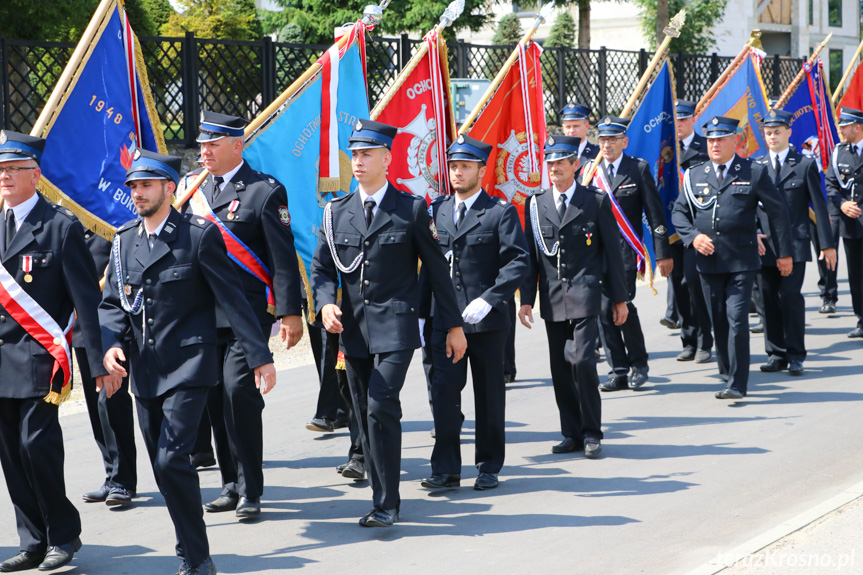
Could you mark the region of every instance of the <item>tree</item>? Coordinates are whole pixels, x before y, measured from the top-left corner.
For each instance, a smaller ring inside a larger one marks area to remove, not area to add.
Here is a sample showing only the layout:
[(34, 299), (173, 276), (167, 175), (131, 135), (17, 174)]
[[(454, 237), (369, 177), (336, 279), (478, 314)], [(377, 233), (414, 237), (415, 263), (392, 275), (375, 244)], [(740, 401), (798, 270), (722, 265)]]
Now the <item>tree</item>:
[[(667, 0), (667, 14), (676, 14), (683, 8), (687, 10), (685, 24), (681, 30), (681, 35), (672, 42), (671, 51), (679, 53), (692, 54), (702, 54), (710, 52), (715, 45), (713, 27), (724, 17), (727, 0)], [(642, 8), (640, 19), (644, 36), (649, 39), (650, 47), (655, 48), (658, 44), (657, 40), (657, 0), (632, 0)], [(664, 39), (664, 33), (660, 33), (658, 37)]]
[(167, 36), (181, 36), (190, 31), (200, 38), (244, 40), (259, 40), (263, 34), (261, 24), (257, 17), (254, 0), (176, 0), (182, 12), (171, 14), (167, 22), (161, 26), (161, 34)]
[(573, 47), (576, 39), (575, 26), (575, 20), (567, 10), (557, 15), (548, 37), (543, 44), (544, 47), (564, 47), (569, 48)]
[(521, 22), (519, 17), (514, 13), (508, 13), (501, 18), (498, 24), (492, 39), (492, 44), (497, 45), (516, 44), (523, 37), (524, 33), (521, 27)]
[[(263, 20), (265, 33), (277, 33), (288, 24), (295, 24), (301, 28), (306, 43), (332, 44), (335, 29), (343, 24), (361, 19), (365, 5), (370, 4), (369, 0), (273, 0), (277, 4), (285, 9), (280, 12), (264, 12)], [(376, 33), (396, 34), (402, 32), (411, 32), (418, 35), (424, 34), (436, 25), (451, 0), (411, 0), (407, 1), (392, 2), (384, 12), (382, 22), (376, 28)], [(464, 12), (444, 33), (448, 39), (454, 39), (457, 32), (463, 30), (478, 30), (487, 22), (490, 0), (466, 0)]]

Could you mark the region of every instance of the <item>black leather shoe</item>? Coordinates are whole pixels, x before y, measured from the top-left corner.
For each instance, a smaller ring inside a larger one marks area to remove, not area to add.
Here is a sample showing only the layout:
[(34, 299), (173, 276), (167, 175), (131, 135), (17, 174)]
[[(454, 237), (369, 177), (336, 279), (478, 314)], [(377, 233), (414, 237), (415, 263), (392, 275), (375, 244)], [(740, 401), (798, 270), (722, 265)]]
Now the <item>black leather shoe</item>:
[(660, 319), (659, 323), (669, 329), (676, 329), (677, 325), (676, 326), (677, 322), (676, 322), (670, 318), (666, 317), (662, 317), (664, 318)]
[(711, 361), (712, 355), (711, 350), (706, 350), (700, 349), (695, 352), (695, 363), (700, 364), (707, 363)]
[(70, 563), (73, 558), (75, 552), (79, 551), (82, 546), (80, 539), (76, 539), (72, 546), (71, 550), (67, 551), (55, 546), (49, 547), (43, 561), (38, 566), (38, 570), (43, 571), (49, 571), (57, 569)]
[(606, 382), (599, 385), (600, 391), (608, 392), (628, 389), (628, 380), (627, 376), (610, 376)]
[(764, 332), (764, 327), (762, 322), (759, 322), (759, 323), (751, 327), (750, 328), (750, 332), (756, 334), (760, 334)]
[(205, 511), (212, 513), (225, 512), (235, 510), (237, 507), (239, 497), (235, 495), (220, 495), (217, 499), (211, 502), (204, 504)]
[(345, 466), (341, 472), (343, 477), (357, 480), (361, 480), (365, 478), (365, 474), (364, 463), (355, 459), (351, 459)]
[(45, 557), (45, 553), (20, 551), (17, 555), (0, 563), (0, 572), (14, 572), (33, 569), (41, 564)]
[(240, 496), (236, 509), (236, 516), (242, 519), (257, 518), (261, 512), (260, 498), (248, 498)]
[(731, 388), (727, 388), (721, 391), (715, 393), (715, 397), (718, 399), (741, 399), (746, 395), (735, 389)]
[(106, 501), (106, 505), (112, 507), (123, 507), (131, 505), (133, 496), (131, 492), (122, 487), (112, 487)]
[(337, 417), (333, 422), (333, 426), (334, 430), (345, 428), (348, 428), (350, 422), (348, 417)]
[(825, 301), (819, 309), (819, 313), (824, 314), (831, 314), (836, 312), (836, 308), (835, 303)]
[(573, 438), (567, 437), (558, 444), (554, 445), (551, 449), (552, 453), (559, 454), (584, 450), (584, 443)]
[(852, 331), (847, 334), (848, 339), (849, 338), (863, 338), (863, 328), (859, 327), (857, 327)]
[(337, 473), (341, 474), (346, 467), (350, 464), (351, 460), (348, 460), (348, 461), (344, 463), (339, 465), (335, 468), (337, 472)]
[(772, 358), (774, 359), (769, 359), (767, 363), (760, 366), (760, 371), (769, 373), (776, 372), (786, 369), (788, 366), (788, 362), (785, 360), (778, 359)]
[(585, 438), (585, 445), (584, 449), (586, 458), (594, 459), (598, 458), (602, 450), (601, 441), (595, 438)]
[(389, 527), (398, 521), (398, 510), (394, 509), (390, 510), (385, 510), (376, 508), (363, 516), (359, 521), (359, 525), (365, 527)]
[(322, 432), (333, 432), (335, 428), (333, 422), (327, 419), (323, 418), (314, 418), (306, 424), (306, 429), (313, 431)]
[(209, 452), (195, 453), (190, 456), (191, 463), (194, 468), (211, 467), (216, 465), (216, 460), (213, 452), (211, 451)]
[(499, 486), (498, 475), (493, 473), (481, 472), (480, 471), (474, 485), (474, 489), (479, 491), (493, 489)]
[(217, 571), (214, 563), (211, 558), (208, 558), (195, 567), (189, 567), (184, 561), (176, 575), (216, 575)]
[(421, 482), (421, 486), (425, 488), (436, 489), (458, 487), (460, 486), (460, 474), (434, 474), (425, 479)]
[(594, 358), (598, 360), (599, 359), (601, 358), (601, 352), (599, 348), (596, 348), (594, 352)]
[(110, 492), (110, 487), (105, 483), (98, 489), (94, 491), (86, 493), (82, 496), (83, 500), (89, 502), (105, 502)]
[(788, 371), (789, 375), (795, 376), (799, 376), (804, 373), (804, 369), (802, 361), (792, 360), (788, 367)]
[(693, 348), (686, 348), (676, 357), (677, 361), (685, 362), (688, 361), (694, 361), (696, 352)]
[(633, 366), (631, 373), (631, 388), (636, 389), (640, 387), (645, 384), (648, 380), (648, 367), (637, 367)]

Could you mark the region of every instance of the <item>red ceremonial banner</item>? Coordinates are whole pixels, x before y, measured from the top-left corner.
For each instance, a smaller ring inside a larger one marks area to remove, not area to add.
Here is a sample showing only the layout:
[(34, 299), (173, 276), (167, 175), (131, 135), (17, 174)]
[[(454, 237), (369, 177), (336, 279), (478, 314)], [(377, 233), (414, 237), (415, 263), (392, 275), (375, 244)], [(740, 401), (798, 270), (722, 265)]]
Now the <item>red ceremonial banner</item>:
[(849, 83), (848, 88), (839, 103), (839, 107), (846, 107), (858, 110), (863, 109), (863, 64), (857, 66), (857, 68)]
[(532, 41), (520, 54), (491, 99), (469, 132), (469, 136), (493, 146), (482, 183), (485, 190), (491, 195), (505, 198), (516, 206), (523, 225), (525, 199), (533, 192), (539, 190), (541, 184), (542, 158), (542, 148), (546, 138), (546, 126), (542, 90), (542, 80), (540, 62), (541, 48)]
[[(392, 146), (393, 163), (388, 168), (389, 180), (399, 189), (425, 198), (429, 203), (441, 193), (448, 194), (449, 184), (445, 155), (448, 144), (454, 139), (455, 127), (450, 98), (448, 64), (445, 45), (435, 30), (425, 37), (428, 48), (427, 53), (415, 63), (415, 68), (406, 70), (397, 81), (401, 84), (375, 120), (400, 128)], [(437, 137), (441, 130), (446, 133), (443, 139)]]

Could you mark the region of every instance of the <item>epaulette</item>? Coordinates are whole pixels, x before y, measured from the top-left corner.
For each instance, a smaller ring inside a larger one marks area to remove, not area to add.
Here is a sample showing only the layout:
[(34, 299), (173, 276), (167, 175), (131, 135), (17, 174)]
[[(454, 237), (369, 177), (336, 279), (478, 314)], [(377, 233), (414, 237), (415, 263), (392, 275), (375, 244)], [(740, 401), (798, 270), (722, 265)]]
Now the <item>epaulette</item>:
[(692, 170), (695, 168), (705, 164), (709, 162), (709, 160), (702, 160), (700, 161), (694, 162), (690, 164), (688, 170)]
[(433, 205), (441, 203), (446, 200), (449, 196), (442, 194), (441, 194), (432, 200), (431, 205)]
[(412, 193), (399, 190), (400, 194), (401, 194), (406, 197), (408, 197), (414, 200), (421, 200), (425, 201), (425, 199), (419, 196)]
[(184, 220), (197, 227), (202, 228), (206, 227), (210, 222), (205, 218), (188, 212), (182, 215)]
[(764, 155), (754, 160), (754, 162), (763, 165), (767, 165), (768, 161), (769, 155)]
[(352, 197), (355, 192), (350, 192), (348, 193), (334, 198), (330, 200), (329, 201), (334, 203), (343, 201), (347, 199), (348, 198)]
[(537, 190), (530, 193), (531, 196), (537, 195), (535, 196), (541, 195), (545, 193), (551, 189), (552, 188), (541, 188)]
[(69, 209), (65, 207), (54, 204), (51, 204), (51, 206), (54, 211), (67, 217), (73, 221), (77, 221), (77, 218), (73, 212)]
[(140, 218), (136, 218), (131, 220), (130, 220), (125, 223), (118, 228), (117, 227), (116, 233), (120, 233), (135, 229), (137, 228), (140, 222)]

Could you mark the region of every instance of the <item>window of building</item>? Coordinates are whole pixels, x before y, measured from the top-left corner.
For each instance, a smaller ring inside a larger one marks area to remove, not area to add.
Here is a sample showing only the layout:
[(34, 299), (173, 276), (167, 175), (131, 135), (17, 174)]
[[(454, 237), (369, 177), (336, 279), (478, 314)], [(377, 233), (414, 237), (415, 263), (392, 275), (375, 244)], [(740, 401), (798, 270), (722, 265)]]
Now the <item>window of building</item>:
[(813, 6), (815, 0), (809, 0), (808, 3), (808, 22), (810, 26), (814, 25), (814, 10)]
[(842, 0), (828, 0), (828, 24), (832, 27), (842, 27)]
[(843, 59), (843, 54), (842, 50), (837, 50), (831, 49), (829, 52), (829, 76), (831, 91), (835, 92), (838, 84), (844, 72)]

